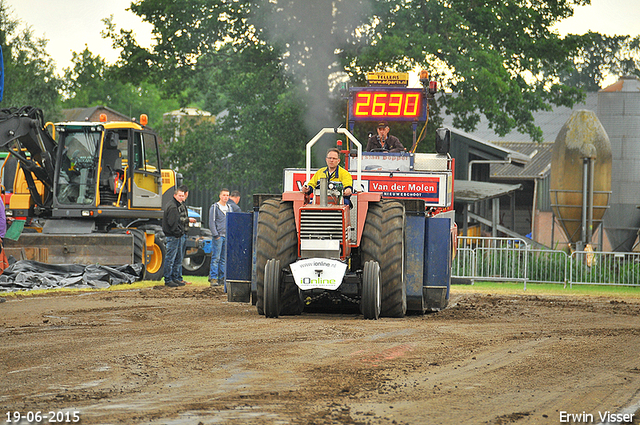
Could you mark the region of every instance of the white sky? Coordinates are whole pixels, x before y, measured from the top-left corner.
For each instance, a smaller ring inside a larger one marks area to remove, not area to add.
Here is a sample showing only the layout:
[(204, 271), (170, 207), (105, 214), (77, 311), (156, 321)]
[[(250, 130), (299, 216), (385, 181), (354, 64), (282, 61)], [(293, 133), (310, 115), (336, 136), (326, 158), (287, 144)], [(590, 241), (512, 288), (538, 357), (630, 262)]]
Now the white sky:
[(143, 47), (148, 47), (152, 41), (151, 30), (151, 25), (143, 22), (140, 18), (130, 11), (125, 10), (132, 4), (130, 0), (4, 0), (10, 11), (10, 16), (20, 21), (23, 26), (30, 26), (36, 38), (44, 38), (48, 40), (47, 47), (48, 52), (54, 59), (59, 70), (71, 66), (72, 52), (80, 53), (87, 46), (94, 55), (99, 55), (109, 63), (113, 63), (117, 60), (119, 52), (112, 48), (110, 40), (103, 39), (100, 34), (106, 28), (102, 20), (112, 15), (118, 30), (122, 29), (133, 30), (138, 41)]
[[(98, 54), (110, 63), (114, 63), (119, 53), (111, 47), (110, 41), (101, 38), (100, 33), (105, 27), (101, 20), (112, 14), (118, 29), (132, 29), (141, 45), (146, 47), (151, 44), (151, 27), (127, 9), (132, 0), (4, 0), (10, 11), (10, 16), (31, 27), (36, 37), (43, 37), (49, 40), (47, 47), (59, 70), (71, 66), (72, 51), (81, 52), (87, 45), (92, 54)], [(559, 24), (557, 28), (561, 34), (572, 33), (582, 34), (590, 30), (610, 35), (640, 35), (640, 2), (636, 0), (592, 0), (591, 5), (577, 8), (574, 17)]]

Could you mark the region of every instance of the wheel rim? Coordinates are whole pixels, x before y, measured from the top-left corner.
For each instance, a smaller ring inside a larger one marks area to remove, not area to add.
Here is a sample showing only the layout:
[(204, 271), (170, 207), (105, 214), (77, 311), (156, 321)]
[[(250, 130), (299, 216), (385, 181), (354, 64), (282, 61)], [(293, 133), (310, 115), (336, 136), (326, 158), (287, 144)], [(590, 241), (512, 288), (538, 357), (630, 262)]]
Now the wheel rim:
[(188, 271), (195, 271), (201, 268), (204, 264), (206, 260), (206, 256), (194, 256), (192, 257), (185, 257), (183, 261), (183, 268), (187, 270)]
[(152, 247), (152, 254), (148, 263), (146, 266), (148, 272), (152, 274), (156, 273), (162, 266), (162, 252), (160, 248), (156, 243)]

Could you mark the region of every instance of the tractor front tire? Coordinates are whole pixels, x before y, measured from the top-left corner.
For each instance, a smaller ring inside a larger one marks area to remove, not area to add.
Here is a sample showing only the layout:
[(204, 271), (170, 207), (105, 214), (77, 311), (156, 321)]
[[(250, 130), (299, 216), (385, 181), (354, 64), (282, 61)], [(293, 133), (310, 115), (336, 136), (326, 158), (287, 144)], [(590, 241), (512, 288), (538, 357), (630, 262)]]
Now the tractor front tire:
[(280, 261), (275, 259), (269, 259), (265, 265), (264, 278), (264, 313), (267, 318), (278, 318), (280, 313), (280, 292), (281, 274)]
[(373, 202), (368, 204), (368, 208), (360, 244), (361, 257), (361, 261), (363, 265), (369, 260), (379, 261), (381, 251), (382, 217), (382, 204), (378, 202)]
[(376, 320), (379, 318), (381, 310), (381, 295), (380, 272), (380, 265), (375, 261), (367, 261), (364, 266), (363, 273), (361, 308), (364, 318), (368, 320)]

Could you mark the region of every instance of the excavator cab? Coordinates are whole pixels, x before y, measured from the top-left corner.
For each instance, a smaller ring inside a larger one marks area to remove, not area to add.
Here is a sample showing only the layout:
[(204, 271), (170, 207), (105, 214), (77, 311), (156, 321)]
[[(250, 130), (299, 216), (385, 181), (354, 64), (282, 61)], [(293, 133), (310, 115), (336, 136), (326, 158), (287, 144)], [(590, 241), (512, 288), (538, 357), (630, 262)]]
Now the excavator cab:
[(162, 183), (156, 134), (134, 128), (135, 124), (114, 122), (101, 125), (88, 125), (84, 123), (63, 123), (56, 126), (60, 156), (60, 165), (55, 192), (58, 204), (67, 206), (76, 205), (127, 208), (162, 208)]
[(99, 142), (101, 133), (89, 127), (81, 126), (58, 127), (58, 144), (60, 152), (60, 166), (54, 188), (55, 197), (61, 205), (93, 205), (96, 200), (97, 163)]

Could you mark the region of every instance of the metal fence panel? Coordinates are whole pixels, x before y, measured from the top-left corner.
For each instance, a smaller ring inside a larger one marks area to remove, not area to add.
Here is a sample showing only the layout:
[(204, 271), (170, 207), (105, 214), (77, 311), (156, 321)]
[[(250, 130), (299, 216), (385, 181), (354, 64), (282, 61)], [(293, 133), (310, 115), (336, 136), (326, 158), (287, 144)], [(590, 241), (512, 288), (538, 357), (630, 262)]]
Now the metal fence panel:
[(461, 278), (468, 278), (472, 280), (505, 281), (523, 281), (526, 290), (527, 281), (543, 283), (562, 283), (566, 285), (568, 278), (568, 267), (569, 258), (565, 252), (553, 250), (533, 249), (523, 239), (515, 238), (468, 237), (460, 236), (458, 240), (458, 251), (452, 265), (452, 277)]
[(500, 247), (483, 247), (477, 248), (477, 252), (476, 277), (487, 280), (501, 280), (526, 281), (526, 247), (517, 246), (515, 247), (505, 245)]
[(601, 252), (577, 251), (571, 254), (569, 285), (580, 284), (616, 285), (625, 286), (640, 286), (640, 253)]
[(467, 277), (472, 279), (495, 280), (505, 280), (526, 281), (527, 244), (523, 239), (513, 238), (469, 237), (458, 237), (458, 252), (452, 273), (453, 277)]
[(564, 251), (537, 249), (528, 249), (528, 259), (527, 280), (531, 282), (544, 283), (561, 283), (566, 284), (569, 278), (568, 271), (569, 256)]
[(473, 277), (475, 273), (474, 267), (476, 263), (475, 257), (476, 253), (474, 249), (466, 247), (464, 248), (458, 248), (455, 256), (452, 263), (452, 277)]
[(524, 240), (516, 238), (463, 237), (459, 235), (457, 253), (452, 265), (452, 277), (474, 280), (501, 281), (523, 281), (525, 291), (527, 281), (541, 283), (586, 284), (632, 286), (640, 286), (640, 253), (576, 251), (569, 256), (564, 251), (537, 249), (532, 249)]

